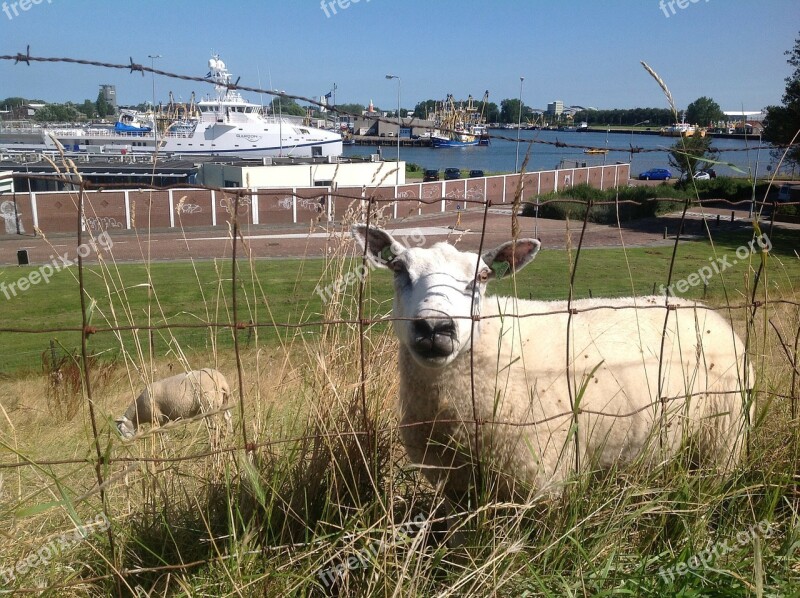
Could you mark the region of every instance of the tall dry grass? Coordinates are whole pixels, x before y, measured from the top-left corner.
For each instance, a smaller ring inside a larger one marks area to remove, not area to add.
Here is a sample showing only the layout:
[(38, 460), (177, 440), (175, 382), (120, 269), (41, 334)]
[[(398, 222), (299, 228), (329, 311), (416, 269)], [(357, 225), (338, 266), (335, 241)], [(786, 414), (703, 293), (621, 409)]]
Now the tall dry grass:
[[(305, 312), (300, 319), (342, 322), (292, 330), (275, 343), (262, 343), (258, 332), (239, 331), (242, 348), (238, 359), (216, 341), (229, 330), (210, 332), (209, 351), (191, 352), (171, 337), (166, 354), (152, 354), (142, 330), (128, 332), (136, 341), (120, 338), (120, 359), (91, 383), (105, 461), (100, 467), (106, 499), (102, 504), (96, 481), (93, 433), (84, 399), (71, 420), (63, 415), (68, 405), (43, 401), (52, 385), (52, 373), (0, 381), (0, 443), (5, 461), (29, 465), (0, 471), (0, 562), (6, 570), (37, 554), (36, 566), (17, 568), (14, 578), (0, 587), (47, 591), (60, 597), (111, 594), (255, 596), (514, 596), (622, 593), (641, 596), (783, 594), (800, 581), (795, 549), (798, 544), (798, 423), (791, 406), (798, 396), (796, 332), (800, 327), (797, 305), (767, 305), (751, 319), (742, 311), (731, 312), (738, 330), (747, 335), (756, 375), (757, 409), (746, 459), (733, 476), (725, 479), (692, 468), (688, 453), (655, 469), (632, 466), (602, 477), (591, 472), (577, 477), (562, 496), (517, 504), (484, 503), (445, 522), (441, 496), (408, 463), (397, 436), (394, 406), (397, 393), (396, 342), (388, 324), (353, 324), (364, 314), (389, 314), (390, 302), (371, 293), (370, 276), (341, 288), (334, 284), (355, 269), (347, 222), (363, 217), (356, 206), (337, 228), (339, 242), (331, 244), (320, 285), (334, 290), (320, 313)], [(234, 433), (223, 438), (218, 453), (203, 422), (182, 422), (145, 431), (128, 443), (119, 438), (112, 423), (149, 379), (208, 364), (222, 370), (231, 381), (237, 401)], [(149, 288), (154, 312), (135, 314), (125, 304), (125, 282), (112, 260), (103, 265), (108, 298), (119, 298), (105, 318), (108, 323), (145, 326), (157, 321), (161, 289)], [(240, 288), (241, 320), (265, 321), (272, 318), (267, 280), (260, 280), (246, 243), (238, 274), (254, 284)], [(732, 550), (690, 575), (664, 576), (709, 545), (732, 544)], [(106, 512), (115, 546), (95, 525), (84, 539), (61, 542), (62, 535)], [(231, 304), (223, 291), (207, 295), (205, 316), (212, 322), (231, 318)], [(736, 536), (759, 521), (769, 521), (770, 537), (750, 536), (740, 545)], [(33, 462), (55, 456), (83, 463), (39, 465)], [(219, 267), (215, 289), (230, 285), (230, 273)], [(743, 289), (731, 302), (753, 294), (747, 283), (731, 285)], [(458, 548), (447, 543), (455, 531), (464, 539)], [(53, 545), (64, 547), (44, 557), (43, 548)], [(380, 225), (383, 216), (377, 211), (369, 218)], [(770, 290), (762, 278), (759, 297)]]

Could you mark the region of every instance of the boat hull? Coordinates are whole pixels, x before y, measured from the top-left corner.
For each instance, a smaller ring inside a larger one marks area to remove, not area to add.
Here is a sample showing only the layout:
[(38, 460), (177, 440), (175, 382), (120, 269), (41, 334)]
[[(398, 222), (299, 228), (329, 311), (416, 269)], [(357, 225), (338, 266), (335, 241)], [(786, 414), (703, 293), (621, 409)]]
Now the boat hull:
[(53, 138), (68, 152), (96, 154), (154, 154), (157, 146), (159, 155), (203, 155), (241, 157), (274, 157), (283, 156), (292, 157), (341, 156), (343, 144), (340, 136), (320, 134), (318, 139), (299, 138), (283, 135), (283, 141), (278, 133), (263, 132), (257, 136), (236, 138), (237, 133), (232, 130), (215, 135), (212, 126), (206, 129), (198, 128), (194, 135), (156, 136), (151, 132), (137, 132), (119, 133), (111, 130), (103, 134), (94, 134), (87, 132), (48, 135), (44, 130), (29, 134), (0, 131), (0, 150), (23, 152), (56, 151), (58, 147)]
[(477, 139), (473, 141), (464, 141), (448, 139), (443, 139), (432, 137), (431, 142), (432, 147), (437, 148), (443, 148), (462, 147), (475, 146), (479, 145), (479, 141)]
[(23, 122), (11, 127), (0, 128), (0, 149), (11, 151), (54, 151), (62, 149), (71, 152), (95, 154), (118, 154), (201, 155), (241, 157), (336, 157), (342, 154), (342, 134), (316, 128), (281, 116), (267, 116), (260, 105), (247, 102), (233, 87), (231, 74), (217, 54), (209, 62), (210, 73), (205, 77), (214, 84), (218, 97), (186, 104), (174, 103), (171, 95), (167, 106), (151, 113), (122, 110), (114, 127), (96, 126), (50, 125), (43, 127)]

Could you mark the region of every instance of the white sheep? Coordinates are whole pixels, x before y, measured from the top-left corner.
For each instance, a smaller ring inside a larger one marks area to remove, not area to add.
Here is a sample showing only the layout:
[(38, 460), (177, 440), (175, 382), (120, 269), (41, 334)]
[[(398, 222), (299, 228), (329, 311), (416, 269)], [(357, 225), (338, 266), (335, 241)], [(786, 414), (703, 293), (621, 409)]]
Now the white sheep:
[[(498, 499), (557, 493), (577, 468), (607, 469), (638, 460), (651, 465), (672, 456), (690, 439), (698, 458), (723, 474), (735, 464), (741, 450), (748, 402), (744, 348), (727, 320), (698, 303), (670, 297), (667, 331), (661, 344), (667, 308), (664, 297), (578, 300), (570, 322), (567, 301), (544, 302), (485, 296), (487, 282), (521, 269), (534, 258), (541, 244), (532, 238), (507, 243), (480, 256), (440, 242), (429, 248), (407, 248), (378, 228), (354, 225), (353, 234), (374, 264), (394, 270), (393, 328), (399, 339), (399, 431), (408, 455), (432, 483), (441, 484), (448, 496), (460, 502), (474, 489), (478, 462), (486, 486)], [(573, 424), (572, 405), (577, 405), (577, 429)]]
[[(118, 430), (124, 438), (132, 438), (140, 424), (157, 422), (161, 424), (179, 419), (194, 417), (206, 411), (218, 409), (227, 404), (230, 394), (230, 388), (224, 375), (215, 369), (205, 368), (183, 373), (156, 381), (148, 385), (120, 418), (116, 420)], [(230, 411), (226, 410), (224, 414), (229, 431), (232, 427)]]

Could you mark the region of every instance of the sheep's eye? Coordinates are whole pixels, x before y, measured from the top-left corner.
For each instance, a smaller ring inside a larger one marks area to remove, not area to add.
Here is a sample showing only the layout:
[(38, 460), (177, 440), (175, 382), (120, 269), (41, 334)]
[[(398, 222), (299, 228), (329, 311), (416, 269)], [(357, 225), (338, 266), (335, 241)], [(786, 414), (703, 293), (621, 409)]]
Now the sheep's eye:
[(401, 274), (406, 272), (406, 268), (404, 264), (400, 261), (395, 259), (387, 263), (387, 267), (393, 271), (396, 275)]
[(478, 273), (478, 278), (479, 282), (484, 283), (488, 281), (490, 277), (491, 273), (491, 269), (485, 268)]

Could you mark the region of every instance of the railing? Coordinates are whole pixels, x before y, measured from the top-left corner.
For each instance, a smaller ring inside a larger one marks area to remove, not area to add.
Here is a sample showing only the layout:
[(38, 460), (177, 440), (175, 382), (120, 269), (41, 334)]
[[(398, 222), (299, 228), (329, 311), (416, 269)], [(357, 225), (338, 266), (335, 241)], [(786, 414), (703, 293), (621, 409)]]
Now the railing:
[[(131, 229), (142, 222), (133, 223), (134, 206), (149, 206), (148, 226), (154, 228), (217, 226), (226, 221), (232, 197), (239, 193), (246, 193), (239, 201), (238, 214), (242, 221), (255, 225), (294, 225), (315, 220), (340, 221), (356, 201), (364, 204), (371, 198), (388, 206), (386, 217), (392, 219), (474, 210), (481, 202), (488, 201), (493, 205), (511, 204), (517, 194), (524, 200), (584, 183), (602, 189), (628, 184), (629, 163), (443, 181), (406, 183), (401, 185), (345, 186), (258, 188), (245, 189), (173, 188), (156, 191), (145, 189), (106, 189), (102, 191), (84, 191), (87, 208), (86, 224), (93, 230)], [(75, 232), (77, 219), (71, 191), (47, 192), (13, 194), (13, 213), (17, 214), (21, 229), (28, 233), (37, 228), (46, 233)], [(0, 203), (12, 200), (12, 195), (0, 195)], [(176, 219), (178, 205), (181, 217)]]

